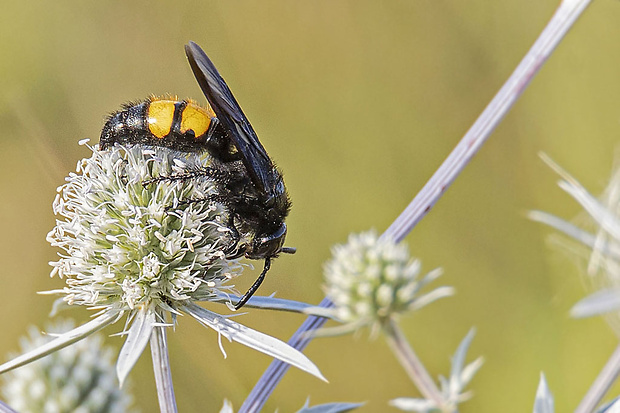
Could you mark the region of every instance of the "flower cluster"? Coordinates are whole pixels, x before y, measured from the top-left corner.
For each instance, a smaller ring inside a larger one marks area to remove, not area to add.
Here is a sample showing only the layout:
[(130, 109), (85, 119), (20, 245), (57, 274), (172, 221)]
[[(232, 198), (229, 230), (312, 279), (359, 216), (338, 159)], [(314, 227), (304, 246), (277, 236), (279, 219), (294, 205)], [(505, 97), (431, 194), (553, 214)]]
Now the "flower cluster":
[(350, 235), (347, 244), (335, 246), (332, 250), (333, 258), (325, 264), (326, 295), (334, 302), (333, 316), (345, 324), (345, 329), (353, 330), (368, 325), (378, 327), (393, 317), (410, 310), (416, 310), (439, 298), (452, 295), (454, 290), (450, 287), (440, 287), (430, 292), (421, 294), (420, 289), (441, 275), (441, 270), (437, 269), (420, 278), (420, 261), (411, 259), (406, 244), (397, 244), (388, 239), (379, 238), (374, 231), (364, 233)]
[[(217, 193), (217, 182), (194, 172), (209, 166), (213, 160), (208, 154), (183, 153), (165, 148), (151, 148), (138, 145), (127, 147), (117, 145), (103, 151), (91, 146), (92, 156), (79, 162), (76, 172), (69, 175), (54, 202), (54, 211), (60, 218), (47, 237), (51, 244), (64, 250), (58, 261), (50, 264), (54, 267), (52, 274), (66, 279), (66, 287), (48, 293), (60, 294), (65, 304), (87, 306), (101, 311), (92, 320), (0, 365), (0, 374), (22, 366), (82, 339), (127, 315), (126, 338), (117, 361), (117, 375), (121, 385), (150, 341), (151, 343), (160, 393), (172, 388), (164, 332), (170, 318), (185, 313), (229, 340), (238, 342), (279, 359), (321, 378), (321, 373), (309, 359), (286, 343), (240, 324), (227, 317), (198, 306), (197, 301), (229, 302), (233, 287), (225, 283), (240, 274), (242, 267), (237, 260), (226, 258), (226, 252), (233, 242), (230, 229), (224, 223), (230, 220), (225, 206), (212, 201)], [(307, 304), (282, 302), (278, 298), (257, 298), (260, 307), (298, 310)]]
[[(6, 402), (14, 409), (21, 412), (33, 411), (50, 412), (127, 412), (132, 402), (132, 397), (124, 390), (119, 387), (115, 373), (112, 348), (103, 346), (102, 335), (94, 335), (76, 344), (71, 350), (64, 349), (29, 365), (24, 368), (13, 371), (2, 377), (2, 393)], [(42, 334), (36, 327), (30, 327), (28, 336), (21, 339), (22, 352), (26, 352), (47, 343), (54, 337), (50, 334)], [(55, 323), (47, 328), (48, 333), (63, 333), (73, 328), (73, 323), (68, 321)]]
[[(206, 200), (214, 190), (214, 182), (205, 178), (197, 179), (167, 180), (162, 178), (205, 167), (210, 158), (206, 155), (181, 153), (162, 148), (151, 148), (115, 146), (105, 151), (93, 150), (92, 157), (78, 162), (77, 173), (70, 174), (66, 183), (59, 188), (54, 204), (54, 212), (59, 218), (55, 227), (48, 235), (48, 241), (66, 252), (53, 264), (52, 274), (66, 279), (66, 287), (59, 292), (68, 304), (92, 306), (116, 307), (120, 310), (132, 310), (138, 306), (155, 304), (168, 308), (178, 301), (188, 300), (197, 301), (213, 298), (220, 290), (225, 289), (224, 283), (241, 272), (241, 266), (235, 261), (227, 260), (223, 251), (230, 242), (229, 231), (222, 223), (225, 218), (225, 209), (220, 205)], [(146, 184), (151, 180), (159, 180), (154, 183)]]

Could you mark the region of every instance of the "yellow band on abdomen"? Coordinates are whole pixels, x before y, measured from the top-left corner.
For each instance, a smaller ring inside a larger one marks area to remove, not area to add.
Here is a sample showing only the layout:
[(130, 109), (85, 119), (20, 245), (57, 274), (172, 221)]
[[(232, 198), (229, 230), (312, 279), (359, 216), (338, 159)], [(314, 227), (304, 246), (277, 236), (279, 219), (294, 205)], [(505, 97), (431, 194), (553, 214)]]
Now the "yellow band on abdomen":
[(167, 136), (170, 132), (173, 120), (175, 109), (175, 101), (169, 100), (154, 100), (150, 102), (148, 110), (147, 117), (148, 129), (157, 138), (162, 139)]
[(187, 105), (182, 112), (180, 128), (181, 133), (184, 133), (189, 130), (192, 129), (196, 138), (200, 137), (206, 133), (210, 125), (212, 118), (216, 116), (213, 112), (199, 106), (192, 101), (189, 101)]

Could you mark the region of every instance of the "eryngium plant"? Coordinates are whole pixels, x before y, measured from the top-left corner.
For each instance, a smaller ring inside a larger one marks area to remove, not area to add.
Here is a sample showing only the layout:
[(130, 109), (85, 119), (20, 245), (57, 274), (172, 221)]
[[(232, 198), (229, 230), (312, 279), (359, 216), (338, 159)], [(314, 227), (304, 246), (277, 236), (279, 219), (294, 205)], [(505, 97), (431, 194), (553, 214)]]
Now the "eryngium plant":
[[(80, 412), (123, 413), (128, 411), (133, 400), (126, 390), (119, 387), (113, 363), (113, 351), (111, 347), (103, 345), (102, 335), (93, 335), (76, 344), (72, 349), (63, 349), (47, 357), (30, 364), (24, 368), (13, 371), (2, 377), (2, 394), (5, 401), (14, 409), (22, 413), (33, 412), (52, 412), (65, 413)], [(33, 326), (28, 329), (28, 336), (21, 337), (20, 346), (23, 352), (27, 352), (53, 340), (54, 334), (63, 333), (75, 326), (72, 321), (58, 321), (46, 328), (48, 335)]]
[(219, 293), (231, 289), (224, 284), (242, 271), (236, 260), (227, 260), (223, 251), (230, 242), (228, 228), (221, 223), (225, 216), (223, 206), (212, 202), (188, 202), (207, 198), (214, 190), (214, 182), (208, 179), (166, 180), (148, 185), (144, 183), (154, 178), (182, 173), (187, 170), (200, 169), (209, 157), (192, 154), (182, 154), (162, 148), (145, 149), (139, 146), (127, 147), (116, 146), (107, 151), (94, 151), (91, 158), (82, 160), (78, 165), (77, 172), (68, 176), (66, 184), (60, 187), (53, 206), (58, 219), (55, 227), (48, 235), (48, 241), (66, 252), (53, 264), (52, 274), (66, 279), (66, 287), (56, 291), (67, 304), (104, 307), (108, 310), (131, 311), (144, 306), (166, 310), (177, 310), (189, 301), (202, 301), (211, 299)]
[(351, 234), (346, 244), (337, 245), (331, 249), (333, 258), (325, 264), (325, 292), (334, 304), (333, 308), (323, 311), (344, 324), (340, 327), (327, 328), (318, 334), (342, 333), (351, 332), (368, 325), (376, 332), (406, 312), (415, 311), (437, 300), (455, 294), (452, 287), (442, 286), (426, 292), (421, 291), (424, 287), (442, 275), (442, 269), (436, 269), (424, 275), (421, 274), (421, 264), (419, 260), (411, 258), (407, 245), (403, 243), (397, 244), (388, 239), (380, 239), (373, 230), (359, 234)]
[(95, 319), (22, 356), (0, 366), (0, 373), (19, 366), (79, 340), (127, 315), (126, 338), (117, 363), (117, 371), (121, 384), (148, 343), (154, 329), (163, 327), (179, 314), (186, 313), (230, 340), (234, 340), (280, 359), (320, 377), (318, 369), (302, 354), (279, 340), (248, 328), (228, 318), (198, 306), (195, 302), (208, 301), (226, 302), (233, 286), (225, 284), (241, 273), (242, 267), (237, 260), (227, 259), (225, 252), (231, 243), (230, 229), (224, 223), (228, 218), (225, 206), (207, 200), (217, 184), (208, 178), (156, 180), (160, 178), (210, 166), (211, 159), (208, 154), (182, 153), (164, 148), (149, 148), (139, 145), (126, 147), (118, 145), (104, 151), (92, 146), (92, 157), (79, 161), (76, 173), (71, 173), (58, 191), (54, 204), (54, 212), (58, 217), (55, 228), (48, 234), (49, 243), (63, 250), (58, 261), (52, 263), (52, 275), (65, 279), (66, 287), (48, 292), (60, 295), (63, 303), (70, 306), (78, 305), (99, 311)]

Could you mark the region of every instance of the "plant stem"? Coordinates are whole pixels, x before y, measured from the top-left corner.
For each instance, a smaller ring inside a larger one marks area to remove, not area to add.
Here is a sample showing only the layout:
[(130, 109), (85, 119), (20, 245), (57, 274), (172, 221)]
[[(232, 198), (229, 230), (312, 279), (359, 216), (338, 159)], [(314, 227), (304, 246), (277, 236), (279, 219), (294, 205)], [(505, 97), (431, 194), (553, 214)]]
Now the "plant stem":
[(171, 374), (167, 344), (165, 326), (155, 326), (151, 335), (150, 344), (152, 356), (152, 361), (160, 409), (161, 413), (176, 413), (177, 409), (176, 402)]
[(400, 362), (402, 366), (425, 399), (431, 400), (441, 408), (445, 404), (441, 393), (430, 375), (408, 342), (397, 324), (393, 320), (389, 320), (384, 326), (384, 331), (388, 344)]
[(620, 373), (620, 346), (619, 344), (611, 356), (576, 409), (574, 413), (589, 413), (593, 411), (600, 402)]
[[(260, 412), (269, 397), (286, 372), (290, 368), (289, 364), (282, 362), (278, 360), (274, 360), (265, 371), (240, 408), (238, 413), (249, 413)], [(309, 316), (302, 324), (289, 340), (288, 344), (302, 352), (312, 339), (312, 336), (306, 332), (315, 330), (321, 327), (328, 319), (315, 316)], [(331, 301), (325, 297), (319, 306), (326, 308), (333, 306)]]
[[(390, 237), (397, 242), (401, 241), (430, 210), (465, 167), (511, 108), (549, 56), (588, 5), (591, 0), (563, 0), (544, 30), (510, 77), (448, 157), (418, 194), (387, 230), (381, 235)], [(275, 359), (248, 395), (239, 413), (259, 412), (288, 369), (288, 365)], [(288, 342), (298, 350), (303, 350), (311, 339), (299, 340), (300, 336), (309, 336), (308, 332), (321, 326), (325, 321), (311, 315), (299, 328)], [(320, 307), (329, 307), (333, 304), (327, 297), (320, 303)]]
[(1, 401), (0, 401), (0, 413), (18, 413), (3, 402)]
[(553, 51), (587, 6), (591, 0), (564, 0), (560, 5), (539, 37), (509, 78), (454, 149), (408, 206), (382, 236), (388, 236), (399, 243), (433, 207), (443, 194), (465, 167), (512, 107)]

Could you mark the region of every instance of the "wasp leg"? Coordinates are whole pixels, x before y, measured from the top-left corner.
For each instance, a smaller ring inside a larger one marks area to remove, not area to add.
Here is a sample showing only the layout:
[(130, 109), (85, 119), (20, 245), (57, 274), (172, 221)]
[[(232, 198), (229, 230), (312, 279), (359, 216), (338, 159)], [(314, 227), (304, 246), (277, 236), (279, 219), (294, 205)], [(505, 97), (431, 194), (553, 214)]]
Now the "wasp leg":
[(207, 198), (191, 199), (187, 199), (179, 202), (175, 204), (177, 205), (172, 205), (166, 206), (164, 210), (166, 213), (170, 213), (170, 211), (172, 211), (180, 207), (187, 206), (195, 203), (206, 202), (210, 202), (212, 201), (208, 196)]
[(234, 306), (235, 310), (238, 310), (246, 304), (249, 299), (253, 296), (264, 280), (266, 274), (270, 268), (271, 262), (271, 258), (265, 258), (265, 262), (264, 269), (254, 283), (248, 290)]
[(165, 176), (161, 176), (143, 181), (142, 184), (145, 187), (154, 183), (163, 182), (169, 182), (189, 180), (194, 179), (200, 177), (204, 177), (211, 178), (215, 180), (221, 180), (229, 178), (230, 173), (212, 168), (206, 167), (204, 168), (194, 169), (187, 172)]
[(231, 232), (232, 241), (230, 246), (225, 250), (225, 254), (228, 259), (233, 259), (241, 257), (244, 253), (244, 248), (239, 249), (238, 246), (240, 239), (240, 235), (237, 229), (234, 224), (234, 215), (230, 213), (228, 223), (228, 228)]
[[(220, 195), (216, 194), (212, 194), (207, 196), (203, 198), (190, 199), (186, 199), (178, 202), (176, 205), (172, 205), (165, 207), (165, 212), (169, 212), (179, 207), (190, 205), (195, 203), (206, 202), (214, 202), (224, 204), (226, 204), (226, 198)], [(236, 233), (236, 228), (235, 231)], [(237, 235), (238, 237), (238, 232)]]

